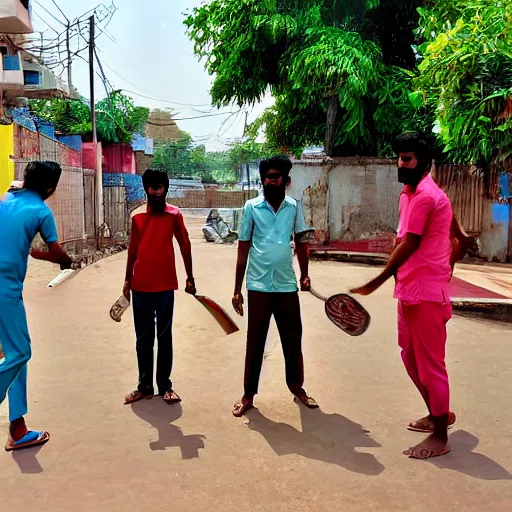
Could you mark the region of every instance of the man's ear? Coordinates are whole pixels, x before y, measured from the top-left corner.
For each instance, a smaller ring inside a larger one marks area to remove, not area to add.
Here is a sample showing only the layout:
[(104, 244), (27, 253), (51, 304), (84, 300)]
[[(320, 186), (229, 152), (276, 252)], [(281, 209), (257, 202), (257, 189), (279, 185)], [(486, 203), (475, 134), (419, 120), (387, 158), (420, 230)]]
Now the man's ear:
[(290, 186), (292, 181), (290, 176), (289, 175), (286, 182), (286, 186), (288, 187)]

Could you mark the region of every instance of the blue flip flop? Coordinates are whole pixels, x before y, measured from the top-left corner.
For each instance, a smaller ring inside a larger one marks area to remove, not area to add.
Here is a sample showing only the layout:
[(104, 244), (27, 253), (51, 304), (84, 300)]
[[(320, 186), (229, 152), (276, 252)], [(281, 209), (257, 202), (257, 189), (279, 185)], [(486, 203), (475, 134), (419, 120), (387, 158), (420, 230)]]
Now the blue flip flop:
[(6, 445), (4, 449), (8, 452), (19, 450), (42, 445), (46, 443), (50, 440), (50, 434), (45, 431), (30, 431), (18, 441), (14, 441), (10, 435)]

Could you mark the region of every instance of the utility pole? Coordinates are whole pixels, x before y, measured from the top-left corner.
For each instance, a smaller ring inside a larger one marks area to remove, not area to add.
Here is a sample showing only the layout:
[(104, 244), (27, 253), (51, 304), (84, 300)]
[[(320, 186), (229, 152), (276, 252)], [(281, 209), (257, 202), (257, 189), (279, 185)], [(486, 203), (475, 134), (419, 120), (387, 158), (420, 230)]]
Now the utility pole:
[[(250, 171), (249, 160), (248, 156), (247, 151), (244, 152), (245, 158), (246, 170), (246, 174), (248, 182), (248, 201), (250, 198), (251, 190)], [(248, 124), (248, 111), (246, 111), (245, 113), (244, 134), (244, 138), (247, 134)]]
[(97, 128), (95, 104), (95, 79), (94, 70), (95, 48), (95, 15), (92, 15), (89, 19), (90, 32), (89, 41), (89, 62), (90, 84), (90, 102), (93, 138), (94, 158), (94, 163), (96, 190), (96, 228), (98, 244), (100, 239), (100, 234), (98, 231), (103, 222), (103, 200), (102, 167), (102, 162), (99, 156), (97, 134)]
[(72, 82), (72, 61), (70, 41), (70, 31), (71, 27), (69, 22), (67, 23), (66, 32), (66, 39), (67, 61), (67, 68), (68, 84), (71, 95), (73, 85)]

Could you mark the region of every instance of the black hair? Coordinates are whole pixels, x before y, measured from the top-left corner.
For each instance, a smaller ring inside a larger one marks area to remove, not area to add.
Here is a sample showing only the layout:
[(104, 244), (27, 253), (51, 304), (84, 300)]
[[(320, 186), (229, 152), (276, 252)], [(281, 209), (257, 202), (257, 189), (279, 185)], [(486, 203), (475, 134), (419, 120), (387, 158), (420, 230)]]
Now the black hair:
[(44, 199), (46, 199), (56, 190), (62, 173), (62, 169), (58, 163), (49, 161), (35, 161), (29, 163), (26, 167), (24, 175), (24, 189), (35, 191)]
[(421, 132), (405, 132), (396, 138), (392, 145), (393, 150), (397, 156), (403, 152), (413, 152), (415, 155), (419, 165), (424, 167), (426, 171), (431, 167), (433, 156), (434, 158), (434, 152), (426, 137)]
[(267, 174), (270, 169), (275, 169), (281, 172), (284, 181), (288, 178), (293, 165), (290, 159), (283, 155), (278, 155), (271, 158), (267, 159), (261, 161), (259, 169), (260, 173), (261, 181), (264, 182)]
[(169, 189), (169, 177), (166, 171), (162, 169), (150, 168), (144, 172), (142, 177), (142, 181), (145, 192), (148, 193), (149, 187), (155, 185), (162, 185), (164, 188), (166, 196)]

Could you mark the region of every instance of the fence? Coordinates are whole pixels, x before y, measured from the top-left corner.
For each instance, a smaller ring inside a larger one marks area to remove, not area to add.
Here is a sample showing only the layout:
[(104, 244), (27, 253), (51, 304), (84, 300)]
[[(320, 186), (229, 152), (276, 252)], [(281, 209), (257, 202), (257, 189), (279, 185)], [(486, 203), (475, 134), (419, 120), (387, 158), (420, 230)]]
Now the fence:
[(482, 232), (484, 197), (484, 176), (474, 166), (448, 165), (441, 165), (434, 170), (433, 176), (437, 184), (443, 189), (450, 199), (455, 214), (464, 228), (469, 234), (477, 236)]
[(71, 242), (83, 241), (85, 236), (84, 193), (84, 181), (81, 154), (62, 144), (39, 133), (34, 132), (18, 125), (14, 125), (14, 148), (15, 178), (22, 181), (26, 166), (29, 162), (39, 160), (48, 160), (58, 162), (62, 168), (62, 175), (56, 193), (46, 202), (54, 213), (60, 241), (64, 243)]
[(130, 204), (127, 199), (127, 193), (125, 187), (105, 187), (103, 190), (104, 212), (104, 220), (109, 229), (111, 238), (116, 241), (121, 241), (127, 238), (130, 231)]

